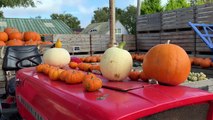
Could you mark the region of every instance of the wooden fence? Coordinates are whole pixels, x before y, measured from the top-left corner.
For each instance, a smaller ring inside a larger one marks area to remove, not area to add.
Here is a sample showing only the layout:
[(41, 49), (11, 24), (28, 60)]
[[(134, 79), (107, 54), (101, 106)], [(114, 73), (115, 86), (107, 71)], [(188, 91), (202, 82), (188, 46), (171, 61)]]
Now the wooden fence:
[(182, 47), (189, 53), (193, 53), (195, 56), (200, 54), (201, 53), (210, 53), (210, 50), (202, 41), (196, 34), (188, 24), (188, 22), (196, 23), (200, 23), (213, 24), (213, 4), (206, 4), (204, 5), (187, 8), (180, 9), (166, 12), (153, 14), (139, 16), (137, 19), (137, 50), (140, 51), (147, 51), (152, 47), (157, 44), (161, 43), (165, 43), (167, 40), (171, 40), (171, 42), (178, 45)]
[[(53, 35), (53, 42), (57, 41), (57, 39), (61, 39), (63, 46), (62, 47), (66, 49), (71, 53), (76, 54), (86, 53), (88, 54), (103, 53), (108, 47), (109, 42), (110, 38), (109, 35), (98, 35), (80, 34), (55, 34), (57, 35)], [(122, 41), (126, 41), (127, 44), (126, 45), (125, 49), (129, 51), (134, 51), (136, 50), (135, 39), (135, 35), (117, 35), (116, 38), (116, 40), (118, 43)]]

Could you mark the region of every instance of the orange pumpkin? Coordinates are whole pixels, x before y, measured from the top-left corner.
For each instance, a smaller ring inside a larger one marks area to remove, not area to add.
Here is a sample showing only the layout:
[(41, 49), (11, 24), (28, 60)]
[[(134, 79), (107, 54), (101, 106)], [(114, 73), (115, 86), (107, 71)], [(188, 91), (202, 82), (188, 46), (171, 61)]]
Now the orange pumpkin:
[(204, 58), (196, 57), (193, 59), (193, 64), (196, 65), (200, 65), (201, 62), (203, 59)]
[(91, 65), (90, 67), (90, 71), (92, 71), (96, 70), (100, 72), (100, 65)]
[(69, 65), (70, 68), (75, 69), (78, 67), (78, 63), (74, 62), (70, 62)]
[(130, 70), (128, 77), (131, 79), (129, 80), (137, 81), (139, 79), (140, 73), (141, 72), (137, 71), (135, 69), (131, 71)]
[(8, 34), (5, 32), (0, 32), (0, 41), (4, 41), (4, 42), (8, 40)]
[(30, 41), (26, 41), (25, 44), (26, 45), (38, 45), (38, 41), (28, 40)]
[(89, 79), (97, 77), (96, 75), (90, 72), (89, 72), (85, 75), (84, 80), (86, 79)]
[(23, 34), (19, 32), (12, 32), (14, 33), (10, 33), (9, 36), (9, 40), (14, 40), (14, 39), (18, 40), (22, 40), (23, 38)]
[(18, 32), (20, 31), (16, 28), (12, 27), (8, 27), (4, 29), (4, 33), (5, 31), (9, 36), (9, 34), (14, 32)]
[(206, 59), (202, 59), (200, 62), (200, 64), (201, 68), (207, 68), (211, 66), (211, 59), (209, 58), (204, 58)]
[(187, 54), (184, 49), (177, 45), (168, 43), (166, 44), (159, 44), (151, 48), (146, 54), (144, 58), (143, 66), (143, 70), (144, 72), (149, 78), (154, 79), (162, 83), (170, 85), (177, 85), (183, 83), (187, 78), (190, 72), (191, 68), (191, 63)]
[(79, 69), (83, 71), (87, 71), (86, 72), (90, 71), (90, 67), (92, 65), (88, 63), (79, 63), (78, 66)]
[(40, 64), (36, 66), (36, 71), (39, 72), (43, 72), (44, 66), (44, 64)]
[(41, 41), (41, 37), (39, 33), (36, 33), (36, 39), (34, 40), (38, 41)]
[(48, 75), (49, 75), (50, 80), (59, 80), (59, 76), (62, 71), (59, 69), (55, 68), (51, 68), (49, 71)]
[(74, 70), (73, 71), (69, 71), (66, 78), (65, 77), (65, 82), (69, 84), (74, 84), (81, 83), (84, 79), (84, 73), (80, 71)]
[(102, 86), (102, 80), (100, 78), (96, 77), (91, 77), (91, 74), (89, 74), (84, 77), (87, 79), (84, 79), (83, 84), (84, 88), (88, 91), (91, 92), (99, 90)]
[(4, 41), (0, 41), (0, 46), (5, 46), (6, 45)]
[(24, 42), (23, 41), (18, 39), (13, 39), (15, 40), (11, 40), (7, 41), (6, 45), (9, 46), (23, 46), (24, 44)]
[(97, 57), (95, 56), (93, 56), (90, 58), (90, 62), (94, 63), (97, 62)]
[(40, 35), (36, 32), (30, 31), (28, 31), (24, 33), (24, 40), (26, 41), (33, 40), (34, 41), (41, 40)]
[(65, 81), (66, 77), (67, 77), (70, 70), (64, 70), (64, 72), (63, 70), (59, 76), (59, 78), (61, 81)]

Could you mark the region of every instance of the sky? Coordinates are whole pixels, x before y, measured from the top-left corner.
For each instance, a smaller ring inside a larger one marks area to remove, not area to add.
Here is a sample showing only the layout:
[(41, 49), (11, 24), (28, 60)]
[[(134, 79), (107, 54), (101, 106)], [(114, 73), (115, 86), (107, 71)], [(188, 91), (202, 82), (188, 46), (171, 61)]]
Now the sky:
[[(4, 13), (4, 16), (7, 18), (34, 18), (37, 16), (41, 16), (42, 19), (50, 19), (50, 15), (53, 13), (61, 14), (65, 13), (66, 14), (71, 14), (75, 17), (77, 17), (81, 24), (79, 25), (83, 28), (84, 28), (91, 23), (92, 18), (94, 14), (93, 11), (97, 10), (99, 8), (105, 7), (109, 7), (109, 0), (38, 0), (41, 1), (43, 3), (36, 2), (36, 7), (31, 7), (23, 8), (25, 7), (5, 8), (1, 8), (0, 11), (1, 9)], [(123, 9), (130, 5), (137, 6), (137, 0), (115, 0), (115, 7)], [(162, 4), (165, 4), (167, 0), (161, 0)]]

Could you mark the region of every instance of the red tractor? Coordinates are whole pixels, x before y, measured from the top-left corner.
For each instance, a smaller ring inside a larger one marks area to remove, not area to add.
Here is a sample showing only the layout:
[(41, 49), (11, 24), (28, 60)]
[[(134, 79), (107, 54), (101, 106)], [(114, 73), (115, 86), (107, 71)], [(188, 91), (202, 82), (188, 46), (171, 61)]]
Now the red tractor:
[[(82, 84), (69, 85), (59, 81), (51, 81), (48, 76), (36, 72), (35, 67), (23, 68), (16, 72), (15, 99), (18, 114), (20, 115), (19, 119), (32, 120), (107, 120), (131, 120), (135, 119), (144, 120), (213, 120), (213, 94), (203, 90), (182, 86), (169, 86), (138, 81), (131, 81), (127, 80), (122, 82), (110, 82), (100, 75), (97, 76), (103, 80), (103, 86), (99, 91), (93, 92), (86, 92)], [(32, 61), (29, 57), (27, 58), (23, 58), (16, 63), (16, 66), (26, 66), (22, 63), (25, 60)], [(3, 111), (11, 109), (12, 108), (2, 108), (2, 116), (8, 113)], [(34, 65), (38, 62), (33, 61)]]

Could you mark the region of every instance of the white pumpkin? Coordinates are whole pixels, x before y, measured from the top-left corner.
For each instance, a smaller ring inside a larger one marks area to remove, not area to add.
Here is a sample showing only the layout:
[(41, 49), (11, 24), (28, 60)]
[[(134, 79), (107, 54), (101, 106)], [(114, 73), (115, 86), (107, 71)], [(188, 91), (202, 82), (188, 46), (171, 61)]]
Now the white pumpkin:
[(70, 55), (68, 51), (66, 49), (62, 48), (51, 48), (44, 52), (43, 57), (43, 63), (45, 63), (53, 66), (62, 67), (66, 66), (70, 61)]
[(100, 65), (100, 69), (103, 76), (109, 80), (114, 81), (121, 81), (125, 79), (128, 75), (132, 68), (133, 63), (131, 55), (129, 52), (123, 49), (116, 47), (111, 47), (106, 50), (101, 58)]

